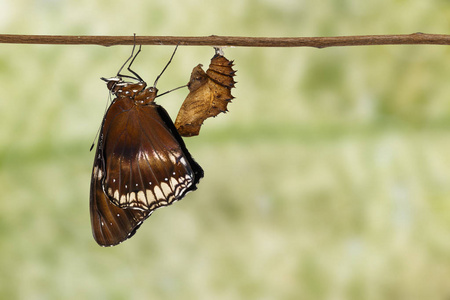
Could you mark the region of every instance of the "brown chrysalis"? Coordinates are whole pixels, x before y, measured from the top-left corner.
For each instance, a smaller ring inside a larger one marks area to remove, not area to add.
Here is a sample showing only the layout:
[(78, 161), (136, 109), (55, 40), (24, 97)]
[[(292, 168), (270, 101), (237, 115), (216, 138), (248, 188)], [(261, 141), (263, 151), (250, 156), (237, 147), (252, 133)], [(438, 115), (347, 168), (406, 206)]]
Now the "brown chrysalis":
[(236, 72), (232, 69), (233, 62), (225, 58), (220, 48), (215, 48), (216, 52), (208, 69), (205, 73), (201, 64), (197, 65), (193, 70), (188, 85), (189, 93), (181, 107), (175, 122), (175, 126), (181, 136), (197, 136), (203, 123), (207, 118), (216, 116), (222, 112), (226, 112), (228, 103), (234, 98), (231, 94), (231, 90), (235, 85), (234, 77)]

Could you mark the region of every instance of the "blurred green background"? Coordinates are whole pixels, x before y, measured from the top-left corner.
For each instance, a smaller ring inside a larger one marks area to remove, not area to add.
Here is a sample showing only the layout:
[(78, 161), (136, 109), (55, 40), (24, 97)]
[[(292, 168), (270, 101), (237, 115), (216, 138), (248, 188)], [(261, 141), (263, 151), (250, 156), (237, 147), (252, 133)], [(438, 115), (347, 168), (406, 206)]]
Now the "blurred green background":
[[(307, 48), (225, 48), (226, 57), (235, 60), (237, 87), (228, 113), (206, 121), (199, 137), (185, 139), (192, 154), (206, 172), (199, 189), (169, 208), (160, 209), (147, 220), (133, 238), (114, 248), (100, 248), (91, 237), (88, 203), (93, 153), (88, 150), (102, 119), (108, 93), (100, 76), (113, 76), (132, 50), (129, 46), (102, 47), (98, 46), (15, 45), (1, 44), (0, 49), (0, 201), (0, 299), (450, 299), (450, 79), (449, 48), (444, 46), (377, 46), (319, 49)], [(152, 35), (321, 36), (372, 34), (450, 33), (450, 1), (325, 0), (321, 1), (276, 0), (182, 1), (146, 1), (38, 0), (0, 2), (0, 29), (1, 33), (85, 35)], [(214, 50), (209, 47), (180, 47), (175, 59), (158, 84), (161, 92), (188, 82), (191, 69), (200, 62), (207, 66)], [(174, 46), (145, 46), (134, 67), (147, 82), (152, 82), (170, 57)], [(158, 99), (174, 118), (188, 90), (180, 90)]]

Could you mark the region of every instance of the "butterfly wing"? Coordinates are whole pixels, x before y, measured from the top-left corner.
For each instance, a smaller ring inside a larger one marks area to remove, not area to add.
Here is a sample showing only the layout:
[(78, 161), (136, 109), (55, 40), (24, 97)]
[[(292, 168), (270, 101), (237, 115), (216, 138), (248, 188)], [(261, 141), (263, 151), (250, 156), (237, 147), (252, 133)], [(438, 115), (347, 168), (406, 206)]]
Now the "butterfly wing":
[(127, 209), (121, 208), (113, 204), (103, 189), (104, 173), (103, 169), (104, 159), (97, 147), (97, 151), (91, 183), (90, 206), (90, 210), (92, 230), (94, 238), (99, 245), (104, 246), (114, 246), (129, 238), (134, 234), (141, 224), (151, 213), (151, 212), (131, 208)]
[(148, 105), (128, 107), (124, 101), (110, 109), (115, 116), (111, 121), (107, 118), (104, 125), (106, 139), (104, 144), (105, 158), (105, 173), (104, 190), (114, 204), (123, 208), (131, 207), (146, 210), (153, 210), (159, 207), (168, 205), (181, 198), (189, 191), (196, 189), (196, 185), (204, 173), (191, 157), (168, 115), (162, 107), (152, 102)]
[(196, 189), (196, 185), (203, 176), (203, 170), (192, 158), (166, 111), (160, 106), (152, 102), (146, 105), (135, 106), (130, 98), (118, 98), (113, 102), (106, 115), (102, 126), (102, 130), (99, 140), (91, 185), (91, 219), (94, 237), (100, 245), (114, 245), (132, 236), (142, 223), (156, 208), (169, 205), (183, 197), (188, 192)]

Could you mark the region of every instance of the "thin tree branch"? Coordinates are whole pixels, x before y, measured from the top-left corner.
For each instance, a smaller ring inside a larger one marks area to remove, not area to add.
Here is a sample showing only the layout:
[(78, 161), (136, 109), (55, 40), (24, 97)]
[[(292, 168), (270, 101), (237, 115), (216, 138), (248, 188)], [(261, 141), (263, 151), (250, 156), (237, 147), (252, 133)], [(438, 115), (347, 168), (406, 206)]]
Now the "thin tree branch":
[[(416, 33), (404, 35), (376, 35), (354, 36), (318, 37), (247, 37), (225, 36), (202, 36), (198, 37), (186, 36), (136, 36), (136, 43), (144, 45), (171, 45), (200, 46), (223, 46), (246, 47), (313, 47), (320, 48), (342, 46), (385, 45), (408, 45), (417, 44), (440, 45), (450, 45), (450, 35)], [(134, 39), (132, 35), (128, 36), (79, 36), (45, 35), (22, 35), (0, 34), (0, 43), (23, 44), (52, 44), (75, 45), (100, 45), (104, 46), (123, 45), (133, 45)]]

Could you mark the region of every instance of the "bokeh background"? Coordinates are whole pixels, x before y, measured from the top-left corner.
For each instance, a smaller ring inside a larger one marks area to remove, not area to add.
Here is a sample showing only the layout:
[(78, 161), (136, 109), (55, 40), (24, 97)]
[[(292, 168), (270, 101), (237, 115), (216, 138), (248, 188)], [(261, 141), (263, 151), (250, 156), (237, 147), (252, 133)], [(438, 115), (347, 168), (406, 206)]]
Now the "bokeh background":
[[(114, 248), (100, 248), (91, 237), (88, 203), (93, 153), (88, 151), (102, 118), (109, 94), (100, 76), (113, 76), (132, 50), (129, 46), (102, 47), (98, 46), (16, 45), (1, 44), (0, 49), (0, 299), (450, 299), (450, 84), (450, 49), (445, 46), (371, 46), (322, 49), (304, 48), (226, 48), (225, 55), (236, 62), (238, 84), (228, 113), (206, 121), (199, 137), (185, 139), (191, 153), (206, 171), (198, 190), (169, 208), (160, 209), (147, 220), (133, 238)], [(277, 0), (181, 1), (147, 1), (37, 0), (0, 2), (0, 33), (26, 34), (103, 35), (151, 35), (328, 36), (369, 34), (450, 33), (450, 2), (414, 0), (320, 1)], [(180, 47), (175, 59), (158, 84), (161, 92), (187, 83), (192, 68), (200, 62), (207, 66), (214, 50), (209, 47)], [(145, 46), (134, 69), (151, 83), (169, 59), (174, 46)], [(158, 99), (174, 118), (188, 90), (180, 90)]]

